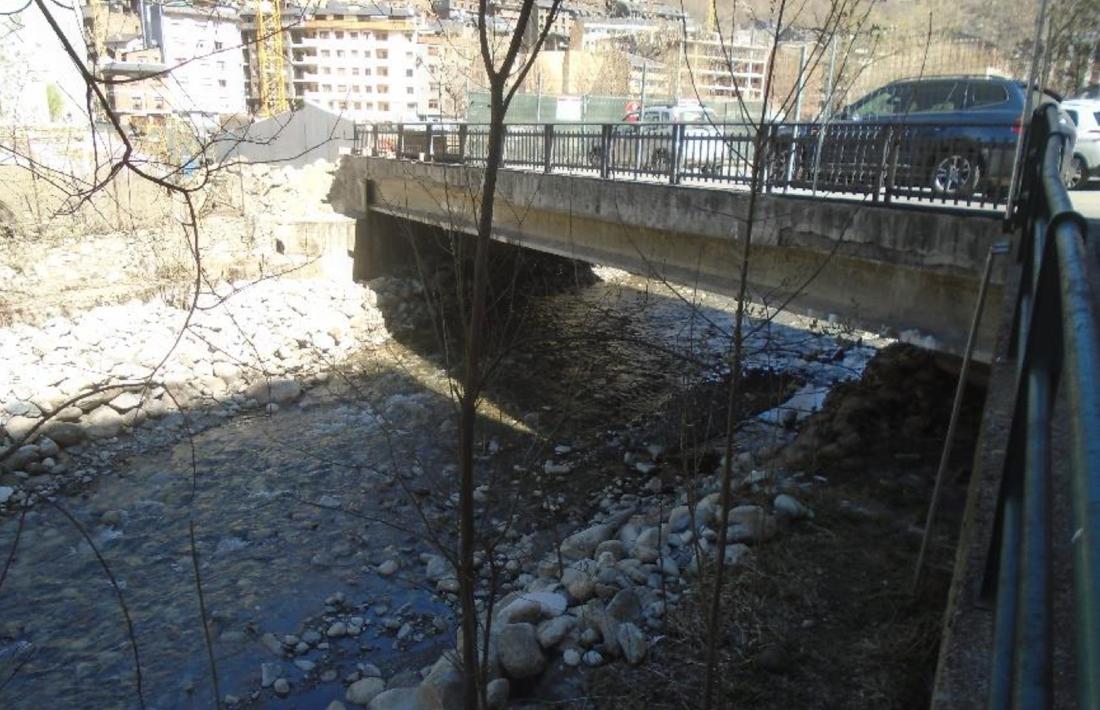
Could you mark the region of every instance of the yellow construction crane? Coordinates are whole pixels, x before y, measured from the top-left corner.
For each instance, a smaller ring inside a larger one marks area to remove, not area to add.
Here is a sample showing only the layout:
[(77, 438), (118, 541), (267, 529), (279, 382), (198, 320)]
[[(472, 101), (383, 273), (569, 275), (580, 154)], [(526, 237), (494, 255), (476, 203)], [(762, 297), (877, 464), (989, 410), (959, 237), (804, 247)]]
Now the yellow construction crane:
[(284, 31), (280, 7), (282, 0), (254, 0), (256, 35), (256, 74), (259, 86), (259, 113), (264, 116), (271, 116), (288, 110), (286, 58), (284, 47)]

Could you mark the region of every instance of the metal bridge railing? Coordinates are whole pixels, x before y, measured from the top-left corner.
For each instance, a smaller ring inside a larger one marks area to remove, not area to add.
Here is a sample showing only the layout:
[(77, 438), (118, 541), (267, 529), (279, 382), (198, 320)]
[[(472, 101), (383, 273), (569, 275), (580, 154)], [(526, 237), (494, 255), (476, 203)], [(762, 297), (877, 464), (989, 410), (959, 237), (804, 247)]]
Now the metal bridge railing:
[[(757, 150), (761, 151), (763, 186), (768, 192), (857, 196), (878, 203), (899, 200), (993, 208), (1003, 204), (1011, 178), (1013, 157), (1018, 130), (1013, 124), (995, 123), (838, 122), (829, 124), (791, 123), (769, 125), (758, 143), (754, 126), (744, 123), (507, 124), (503, 160), (503, 168), (599, 176), (604, 178), (702, 185), (744, 185), (750, 183)], [(355, 128), (355, 151), (361, 154), (438, 162), (485, 164), (489, 124), (453, 123), (420, 123), (416, 124), (358, 124)]]
[[(1053, 702), (1054, 569), (1052, 545), (1052, 512), (1056, 478), (1070, 483), (1064, 494), (1072, 506), (1072, 540), (1058, 543), (1073, 545), (1073, 622), (1080, 708), (1100, 709), (1100, 319), (1091, 283), (1099, 266), (1086, 249), (1087, 223), (1073, 210), (1059, 172), (1066, 138), (1057, 131), (1057, 109), (1049, 106), (1037, 110), (1028, 133), (1016, 221), (1019, 228), (1020, 285), (1010, 346), (1018, 364), (1015, 402), (1005, 455), (1005, 466), (991, 566), (986, 588), (995, 583), (994, 645), (989, 708), (1049, 708)], [(1060, 387), (1065, 400), (1068, 457), (1053, 457), (1053, 408)]]

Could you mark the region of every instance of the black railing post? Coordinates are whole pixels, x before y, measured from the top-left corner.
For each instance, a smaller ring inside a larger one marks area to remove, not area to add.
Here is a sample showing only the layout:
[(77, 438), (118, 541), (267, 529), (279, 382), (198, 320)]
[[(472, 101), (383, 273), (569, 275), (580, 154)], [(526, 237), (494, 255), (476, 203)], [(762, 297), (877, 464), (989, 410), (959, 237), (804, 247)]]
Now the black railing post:
[(681, 156), (683, 133), (683, 125), (678, 123), (672, 125), (672, 143), (670, 153), (669, 180), (670, 184), (675, 185), (679, 183), (679, 164)]
[(548, 122), (544, 127), (543, 165), (543, 172), (548, 174), (552, 172), (552, 168), (553, 162), (552, 157), (553, 151), (554, 125)]
[(905, 129), (904, 127), (891, 127), (888, 129), (886, 161), (887, 161), (884, 201), (888, 204), (891, 203), (895, 187), (898, 156), (900, 145)]
[(610, 175), (610, 167), (611, 163), (610, 156), (611, 146), (612, 126), (609, 124), (601, 124), (600, 170), (600, 177), (607, 179)]
[(371, 124), (371, 140), (370, 153), (373, 157), (378, 155), (378, 129), (377, 124)]
[(458, 159), (460, 164), (465, 164), (466, 160), (467, 138), (467, 123), (463, 123), (459, 125), (459, 136)]
[(755, 153), (752, 157), (753, 162), (764, 160), (764, 165), (756, 168), (763, 177), (765, 185), (765, 193), (772, 193), (776, 177), (773, 173), (777, 171), (773, 168), (780, 167), (785, 171), (785, 160), (780, 164), (781, 156), (778, 137), (778, 126), (774, 123), (767, 126), (760, 139), (754, 142), (754, 149)]
[(427, 142), (426, 157), (428, 162), (434, 162), (434, 148), (433, 127), (431, 123), (427, 123), (426, 126), (426, 136)]
[(404, 124), (399, 122), (397, 129), (397, 147), (396, 145), (397, 158), (403, 158), (405, 153), (404, 130)]

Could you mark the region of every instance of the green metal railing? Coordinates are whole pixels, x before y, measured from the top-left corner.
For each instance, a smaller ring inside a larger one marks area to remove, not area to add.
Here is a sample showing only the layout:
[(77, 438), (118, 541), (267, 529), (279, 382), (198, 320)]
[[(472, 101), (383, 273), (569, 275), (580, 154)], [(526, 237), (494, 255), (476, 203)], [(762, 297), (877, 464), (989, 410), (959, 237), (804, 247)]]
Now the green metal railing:
[[(1020, 198), (1014, 219), (1019, 230), (1020, 288), (1014, 316), (1011, 349), (1018, 363), (1015, 403), (1008, 437), (992, 564), (997, 572), (986, 580), (997, 585), (993, 656), (989, 708), (1047, 708), (1053, 705), (1054, 606), (1053, 503), (1057, 475), (1068, 482), (1072, 510), (1073, 598), (1079, 708), (1100, 710), (1100, 319), (1093, 281), (1098, 267), (1086, 247), (1087, 222), (1073, 209), (1060, 172), (1067, 137), (1058, 130), (1057, 107), (1045, 106), (1035, 113), (1028, 132)], [(1066, 406), (1068, 457), (1053, 457), (1053, 410), (1060, 385)]]

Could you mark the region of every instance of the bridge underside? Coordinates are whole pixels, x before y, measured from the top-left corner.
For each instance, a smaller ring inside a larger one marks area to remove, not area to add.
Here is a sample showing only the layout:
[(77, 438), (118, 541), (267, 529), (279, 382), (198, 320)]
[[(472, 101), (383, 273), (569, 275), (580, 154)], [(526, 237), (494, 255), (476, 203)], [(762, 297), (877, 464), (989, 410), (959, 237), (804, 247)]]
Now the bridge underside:
[[(988, 247), (1002, 237), (999, 220), (983, 213), (880, 206), (863, 203), (758, 195), (751, 235), (749, 286), (753, 301), (817, 317), (831, 317), (860, 329), (889, 334), (948, 354), (963, 352)], [(496, 240), (583, 261), (616, 267), (644, 276), (726, 294), (736, 293), (752, 197), (746, 192), (613, 181), (587, 177), (502, 170), (499, 177), (493, 236)], [(474, 234), (482, 169), (472, 167), (349, 156), (341, 164), (328, 199), (338, 212), (361, 220), (355, 260), (370, 259), (370, 242), (387, 236), (371, 233), (375, 213), (464, 233)], [(997, 318), (987, 317), (979, 334), (978, 357), (989, 360)], [(996, 269), (990, 293), (989, 314), (999, 314), (1004, 268)]]

